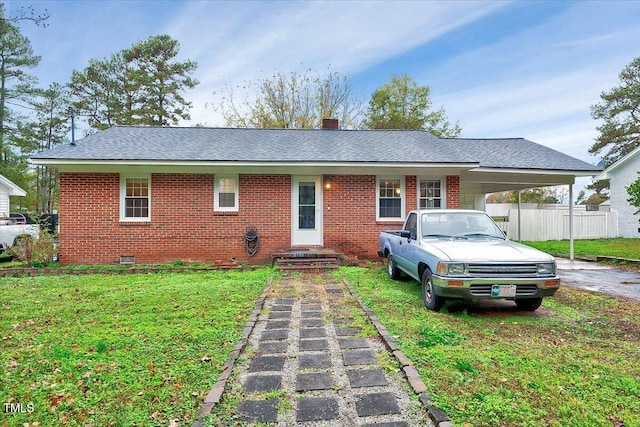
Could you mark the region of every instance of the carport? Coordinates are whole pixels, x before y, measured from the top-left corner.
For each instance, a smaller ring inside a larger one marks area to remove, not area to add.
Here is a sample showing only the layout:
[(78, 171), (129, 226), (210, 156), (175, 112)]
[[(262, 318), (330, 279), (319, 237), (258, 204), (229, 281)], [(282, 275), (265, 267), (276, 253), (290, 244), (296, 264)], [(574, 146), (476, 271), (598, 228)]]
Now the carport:
[(547, 171), (513, 170), (486, 168), (480, 167), (464, 172), (461, 187), (462, 192), (487, 194), (506, 191), (518, 190), (518, 231), (517, 240), (520, 240), (521, 206), (520, 191), (534, 188), (569, 185), (569, 219), (570, 259), (574, 259), (574, 205), (573, 188), (576, 177), (593, 177), (597, 173), (581, 171), (558, 171), (554, 173)]
[[(460, 172), (461, 194), (488, 194), (498, 192), (567, 185), (569, 189), (569, 224), (570, 258), (574, 258), (574, 206), (573, 187), (577, 177), (592, 177), (600, 173), (602, 169), (535, 143), (519, 138), (493, 139), (449, 139), (450, 143), (467, 156), (473, 156), (478, 165)], [(518, 217), (520, 220), (521, 203), (518, 199)], [(518, 232), (518, 241), (521, 233)]]

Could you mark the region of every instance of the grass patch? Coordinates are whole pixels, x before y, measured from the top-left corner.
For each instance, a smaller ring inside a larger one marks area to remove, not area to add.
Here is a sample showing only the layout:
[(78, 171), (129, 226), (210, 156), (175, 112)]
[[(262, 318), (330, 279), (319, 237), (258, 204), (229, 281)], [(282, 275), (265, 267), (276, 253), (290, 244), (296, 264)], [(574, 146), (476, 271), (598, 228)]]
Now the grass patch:
[[(131, 265), (121, 264), (90, 265), (86, 264), (77, 265), (71, 264), (67, 265), (63, 265), (58, 262), (52, 262), (45, 265), (38, 265), (38, 268), (49, 270), (60, 270), (72, 272), (78, 271), (89, 272), (102, 272), (127, 271), (135, 273), (139, 272), (143, 274), (147, 270), (155, 271), (162, 270), (178, 270), (191, 271), (200, 269), (205, 270), (215, 269), (216, 265), (201, 263), (188, 263), (180, 260), (176, 260), (171, 263), (161, 264), (135, 264)], [(0, 254), (0, 268), (27, 268), (34, 267), (33, 263), (15, 260), (5, 253)]]
[(448, 414), (456, 426), (612, 426), (621, 421), (627, 426), (640, 425), (640, 366), (636, 361), (640, 359), (640, 303), (562, 287), (554, 298), (545, 299), (543, 307), (533, 314), (508, 309), (496, 311), (477, 309), (478, 305), (458, 303), (446, 305), (442, 312), (434, 313), (424, 308), (418, 283), (412, 280), (391, 281), (382, 269), (342, 268), (339, 274), (344, 274), (362, 299), (377, 315), (393, 336), (404, 353), (413, 361), (436, 404)]
[(191, 425), (207, 393), (215, 383), (231, 349), (240, 338), (245, 323), (272, 270), (262, 269), (248, 272), (165, 273), (121, 275), (51, 276), (0, 279), (0, 338), (2, 345), (0, 356), (0, 403), (31, 404), (34, 412), (3, 414), (0, 425), (9, 426), (38, 422), (42, 425), (98, 426), (167, 425), (174, 419), (182, 425)]
[[(626, 238), (616, 238), (612, 239), (596, 239), (574, 240), (574, 254), (581, 257), (594, 258), (597, 256), (607, 256), (631, 259), (640, 260), (640, 239)], [(522, 242), (528, 245), (553, 255), (569, 255), (569, 240), (530, 242)]]
[(18, 267), (27, 266), (27, 263), (22, 262), (13, 260), (13, 259), (6, 251), (1, 253), (0, 254), (0, 268), (5, 268)]

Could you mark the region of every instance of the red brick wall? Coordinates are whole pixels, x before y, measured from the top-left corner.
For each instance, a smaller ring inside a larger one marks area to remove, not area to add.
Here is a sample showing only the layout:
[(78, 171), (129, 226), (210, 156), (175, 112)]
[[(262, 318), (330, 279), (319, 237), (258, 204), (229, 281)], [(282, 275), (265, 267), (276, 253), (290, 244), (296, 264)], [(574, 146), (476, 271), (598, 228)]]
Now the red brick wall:
[(446, 176), (446, 207), (449, 209), (460, 209), (460, 180), (459, 176)]
[(60, 173), (60, 220), (59, 224), (60, 232), (60, 261), (65, 264), (74, 263), (84, 263), (88, 264), (103, 263), (111, 263), (113, 258), (108, 261), (101, 255), (100, 249), (95, 247), (104, 241), (108, 245), (112, 237), (110, 233), (114, 223), (118, 221), (119, 197), (119, 174), (80, 174)]
[(405, 176), (405, 190), (406, 194), (405, 201), (405, 214), (412, 210), (418, 209), (417, 192), (417, 176)]
[[(290, 246), (290, 200), (291, 179), (289, 175), (239, 175), (239, 212), (213, 212), (213, 175), (191, 174), (152, 174), (151, 179), (151, 223), (119, 222), (119, 174), (62, 173), (60, 177), (60, 261), (65, 264), (118, 264), (121, 256), (135, 256), (136, 263), (169, 263), (177, 260), (208, 263), (229, 260), (232, 256), (241, 262), (270, 262), (272, 251)], [(261, 239), (259, 252), (250, 259), (246, 253), (243, 240), (246, 226), (255, 226)]]
[[(386, 222), (376, 221), (377, 176), (373, 175), (324, 175), (324, 182), (331, 181), (331, 189), (324, 189), (324, 246), (341, 252), (348, 255), (354, 255), (364, 259), (377, 259), (378, 241), (380, 231), (388, 229), (398, 229), (402, 228), (402, 222)], [(406, 212), (416, 208), (416, 176), (407, 176), (405, 180), (406, 202), (405, 208)]]
[[(291, 175), (239, 175), (239, 212), (213, 212), (213, 175), (197, 174), (151, 174), (151, 221), (147, 223), (119, 222), (119, 174), (83, 173), (61, 173), (60, 178), (60, 259), (63, 264), (118, 264), (121, 256), (134, 256), (136, 263), (169, 263), (176, 260), (207, 263), (226, 261), (233, 257), (240, 262), (263, 263), (270, 262), (272, 251), (289, 247), (291, 240)], [(324, 183), (331, 182), (331, 189), (323, 189), (324, 246), (362, 258), (377, 259), (378, 235), (381, 230), (401, 228), (401, 222), (376, 222), (377, 179), (375, 175), (324, 175)], [(246, 254), (243, 241), (245, 229), (250, 225), (255, 226), (261, 239), (259, 252), (251, 258)], [(447, 208), (459, 208), (459, 177), (449, 175), (446, 179)], [(406, 176), (405, 181), (405, 212), (416, 209), (417, 183), (415, 176)]]
[(323, 222), (324, 230), (324, 246), (351, 255), (365, 253), (370, 251), (371, 241), (377, 229), (374, 225), (376, 221), (376, 176), (348, 175), (324, 175), (324, 182), (331, 181), (331, 189), (325, 189), (323, 194), (324, 214)]

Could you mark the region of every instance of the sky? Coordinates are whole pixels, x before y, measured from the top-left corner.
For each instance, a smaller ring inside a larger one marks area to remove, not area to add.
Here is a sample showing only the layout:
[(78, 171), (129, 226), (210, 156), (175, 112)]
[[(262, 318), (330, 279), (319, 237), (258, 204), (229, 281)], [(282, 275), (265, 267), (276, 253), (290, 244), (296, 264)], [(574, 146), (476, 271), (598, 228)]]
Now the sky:
[(620, 71), (640, 54), (640, 1), (327, 1), (31, 1), (5, 1), (7, 14), (29, 4), (38, 12), (49, 11), (46, 29), (25, 22), (20, 26), (42, 61), (32, 73), (38, 77), (41, 86), (68, 82), (73, 70), (83, 70), (91, 59), (103, 59), (153, 35), (167, 34), (180, 42), (180, 60), (195, 60), (199, 65), (194, 75), (201, 83), (185, 95), (192, 102), (191, 119), (180, 125), (225, 126), (218, 108), (221, 94), (230, 88), (267, 78), (278, 72), (332, 71), (349, 77), (354, 94), (367, 103), (373, 91), (388, 81), (392, 75), (408, 74), (420, 85), (429, 85), (434, 108), (444, 107), (450, 121), (460, 123), (463, 137), (476, 138), (522, 137), (594, 164), (600, 160), (587, 152), (597, 134), (598, 122), (591, 118), (590, 106), (599, 102), (601, 93), (618, 85)]

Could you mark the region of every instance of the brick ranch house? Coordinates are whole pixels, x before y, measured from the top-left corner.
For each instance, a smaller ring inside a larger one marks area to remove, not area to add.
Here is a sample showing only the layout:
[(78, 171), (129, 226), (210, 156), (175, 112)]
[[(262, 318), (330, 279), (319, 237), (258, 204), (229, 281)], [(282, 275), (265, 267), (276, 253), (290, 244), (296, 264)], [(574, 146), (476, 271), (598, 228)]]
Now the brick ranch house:
[[(323, 247), (361, 258), (377, 259), (378, 231), (400, 227), (408, 211), (418, 208), (461, 208), (484, 209), (485, 194), (492, 192), (573, 183), (576, 176), (592, 176), (600, 171), (593, 165), (524, 139), (440, 139), (425, 131), (397, 130), (338, 130), (336, 121), (326, 120), (327, 129), (305, 130), (118, 126), (32, 156), (33, 163), (58, 169), (60, 180), (60, 260), (64, 264), (168, 263), (176, 260), (207, 263), (229, 261), (259, 263), (270, 262), (273, 251), (295, 247)], [(246, 227), (255, 227), (260, 240), (259, 250), (250, 258), (245, 247)]]

